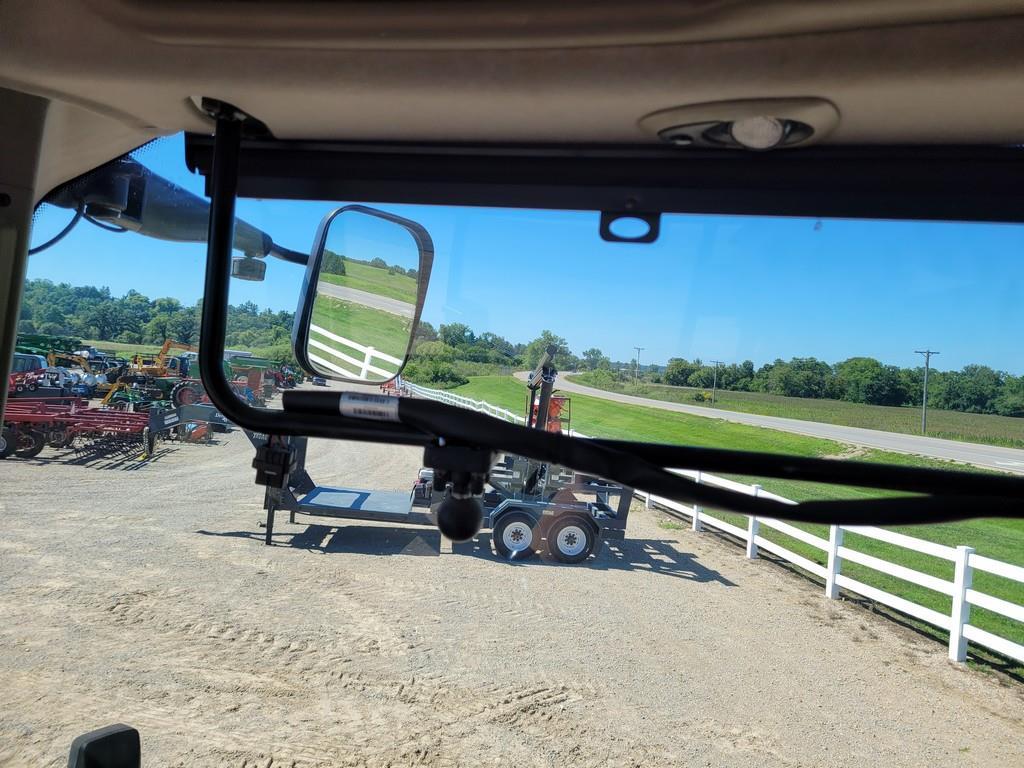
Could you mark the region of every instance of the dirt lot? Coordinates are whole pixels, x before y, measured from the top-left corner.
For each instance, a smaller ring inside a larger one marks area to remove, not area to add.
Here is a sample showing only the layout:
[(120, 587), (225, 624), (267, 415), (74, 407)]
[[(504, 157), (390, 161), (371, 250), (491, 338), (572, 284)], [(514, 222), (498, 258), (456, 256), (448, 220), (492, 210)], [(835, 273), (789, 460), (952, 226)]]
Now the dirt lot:
[[(589, 566), (509, 565), (491, 556), (487, 537), (454, 548), (434, 531), (354, 523), (335, 527), (280, 524), (273, 549), (260, 542), (260, 491), (252, 484), (251, 451), (243, 434), (233, 433), (216, 445), (171, 447), (148, 463), (74, 465), (46, 460), (0, 462), (0, 765), (61, 765), (74, 735), (116, 721), (141, 729), (145, 765), (315, 766), (341, 765), (688, 766), (1011, 766), (1024, 755), (1024, 697), (1018, 685), (947, 663), (941, 646), (855, 605), (826, 601), (815, 586), (765, 561), (746, 562), (739, 550), (712, 535), (662, 529), (655, 513), (635, 509), (627, 543), (603, 551)], [(321, 481), (406, 490), (419, 465), (418, 450), (314, 441), (310, 473)]]

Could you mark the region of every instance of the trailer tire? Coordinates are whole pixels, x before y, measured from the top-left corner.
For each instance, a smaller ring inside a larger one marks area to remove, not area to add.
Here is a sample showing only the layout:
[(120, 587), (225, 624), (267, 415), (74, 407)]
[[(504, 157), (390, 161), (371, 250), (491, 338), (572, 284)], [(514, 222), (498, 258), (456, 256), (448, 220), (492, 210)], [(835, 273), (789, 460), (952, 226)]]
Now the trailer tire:
[(44, 435), (40, 432), (33, 430), (27, 430), (19, 433), (15, 455), (21, 458), (33, 458), (39, 454), (46, 443)]
[(588, 519), (575, 514), (570, 514), (559, 518), (551, 525), (547, 532), (548, 552), (552, 557), (560, 562), (571, 564), (580, 563), (587, 559), (596, 547), (597, 536), (592, 525)]
[(540, 542), (540, 532), (536, 519), (523, 511), (515, 510), (503, 514), (496, 522), (492, 530), (492, 542), (496, 553), (504, 559), (515, 562), (524, 561), (536, 556)]

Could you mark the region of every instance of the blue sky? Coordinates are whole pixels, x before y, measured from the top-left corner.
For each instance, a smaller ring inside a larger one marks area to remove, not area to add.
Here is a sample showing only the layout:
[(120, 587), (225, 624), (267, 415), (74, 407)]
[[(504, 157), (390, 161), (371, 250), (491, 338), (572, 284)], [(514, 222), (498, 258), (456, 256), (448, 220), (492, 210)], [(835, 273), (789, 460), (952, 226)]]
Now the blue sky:
[[(641, 362), (664, 362), (671, 356), (762, 363), (781, 357), (812, 356), (832, 362), (863, 354), (906, 367), (921, 363), (914, 350), (929, 347), (943, 353), (932, 361), (941, 370), (975, 362), (1024, 374), (1024, 226), (1011, 225), (796, 219), (685, 215), (664, 216), (659, 241), (650, 245), (606, 243), (599, 238), (597, 212), (507, 210), (384, 205), (377, 206), (421, 222), (430, 232), (437, 251), (423, 318), (433, 323), (462, 321), (478, 332), (489, 330), (515, 341), (528, 341), (547, 328), (566, 338), (575, 353), (596, 345), (613, 359), (630, 360), (642, 345)], [(82, 222), (61, 244), (30, 258), (29, 277), (109, 287), (118, 296), (132, 288), (152, 297), (172, 296), (190, 304), (201, 296), (206, 245), (163, 242), (129, 233), (114, 235)], [(237, 213), (288, 248), (310, 251), (319, 220), (339, 203), (240, 200)], [(295, 310), (303, 269), (270, 259), (265, 283), (233, 282), (232, 303), (249, 300), (274, 309)], [(172, 137), (143, 149), (135, 156), (153, 170), (201, 196), (203, 183), (185, 169), (181, 137)], [(70, 218), (70, 211), (45, 207), (37, 216), (34, 245), (49, 238)], [(349, 256), (369, 259), (378, 253), (367, 252)]]

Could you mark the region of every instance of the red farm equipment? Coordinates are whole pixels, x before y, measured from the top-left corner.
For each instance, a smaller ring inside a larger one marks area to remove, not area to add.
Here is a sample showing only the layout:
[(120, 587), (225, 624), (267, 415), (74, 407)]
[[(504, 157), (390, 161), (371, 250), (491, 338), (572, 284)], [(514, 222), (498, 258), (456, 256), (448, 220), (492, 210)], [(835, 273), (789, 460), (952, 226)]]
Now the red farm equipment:
[(111, 451), (152, 453), (155, 445), (155, 434), (150, 428), (151, 414), (90, 408), (85, 398), (32, 399), (21, 398), (8, 401), (4, 416), (2, 437), (0, 441), (0, 459), (13, 455), (23, 458), (36, 457), (45, 446), (61, 449), (91, 447), (101, 447)]

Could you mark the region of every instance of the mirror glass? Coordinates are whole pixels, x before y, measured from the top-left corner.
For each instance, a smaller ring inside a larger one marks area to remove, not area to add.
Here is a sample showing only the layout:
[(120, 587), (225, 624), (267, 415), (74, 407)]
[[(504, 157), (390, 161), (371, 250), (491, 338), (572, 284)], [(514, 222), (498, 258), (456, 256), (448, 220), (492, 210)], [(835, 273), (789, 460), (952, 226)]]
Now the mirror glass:
[(369, 209), (345, 209), (327, 218), (317, 245), (323, 252), (308, 280), (307, 295), (313, 295), (305, 341), (306, 360), (311, 370), (327, 378), (380, 382), (392, 379), (400, 372), (409, 348), (419, 311), (420, 286), (428, 278), (429, 260), (424, 258), (423, 243), (414, 236), (415, 224)]

